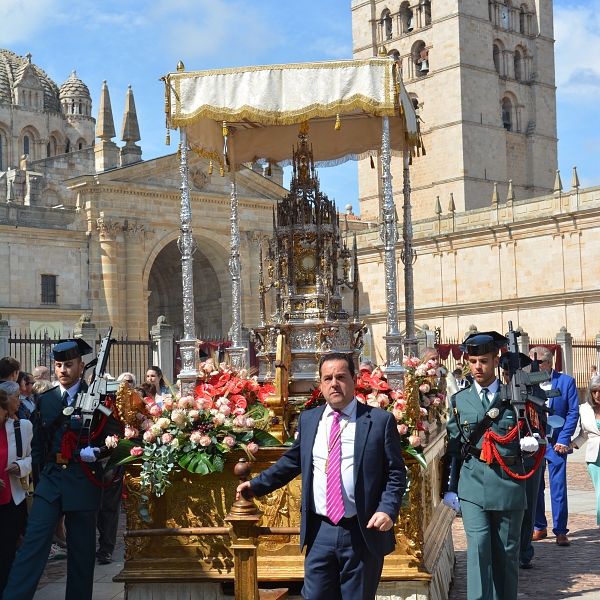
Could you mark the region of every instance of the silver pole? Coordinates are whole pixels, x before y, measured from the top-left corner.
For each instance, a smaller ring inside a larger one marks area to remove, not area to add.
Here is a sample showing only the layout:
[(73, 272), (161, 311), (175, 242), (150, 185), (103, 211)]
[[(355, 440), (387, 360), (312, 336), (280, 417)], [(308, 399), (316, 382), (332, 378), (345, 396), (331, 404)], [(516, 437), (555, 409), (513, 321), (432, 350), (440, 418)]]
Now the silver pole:
[(418, 343), (415, 333), (414, 306), (413, 265), (416, 256), (413, 247), (413, 235), (410, 196), (411, 191), (410, 182), (410, 172), (409, 168), (410, 156), (408, 148), (405, 146), (403, 161), (403, 194), (404, 198), (403, 211), (403, 251), (401, 256), (404, 266), (405, 305), (406, 335), (404, 345), (405, 353), (408, 357), (417, 355)]
[(231, 176), (231, 214), (230, 218), (231, 228), (229, 268), (232, 282), (232, 305), (231, 346), (227, 349), (231, 365), (234, 370), (239, 370), (245, 367), (245, 360), (246, 350), (242, 343), (241, 294), (241, 272), (240, 249), (240, 237), (238, 207), (237, 188), (235, 178), (235, 171), (236, 167), (233, 134), (233, 128), (228, 128)]
[(180, 144), (180, 171), (182, 182), (181, 188), (180, 235), (177, 243), (182, 259), (183, 311), (183, 322), (184, 328), (183, 337), (179, 342), (182, 367), (179, 377), (181, 384), (182, 395), (192, 394), (196, 384), (197, 372), (196, 368), (198, 357), (198, 350), (199, 344), (195, 334), (195, 324), (193, 284), (193, 255), (197, 249), (197, 242), (193, 236), (189, 185), (188, 180), (188, 153), (186, 132), (182, 130)]
[(381, 226), (380, 234), (385, 250), (385, 275), (387, 318), (387, 330), (384, 338), (386, 342), (386, 375), (389, 384), (393, 389), (404, 388), (404, 370), (402, 366), (402, 337), (398, 329), (397, 286), (397, 277), (395, 245), (398, 240), (398, 231), (396, 225), (396, 212), (393, 196), (391, 166), (391, 157), (389, 123), (389, 118), (385, 115), (382, 119), (382, 147), (381, 156), (382, 166), (383, 200), (382, 204), (383, 222)]

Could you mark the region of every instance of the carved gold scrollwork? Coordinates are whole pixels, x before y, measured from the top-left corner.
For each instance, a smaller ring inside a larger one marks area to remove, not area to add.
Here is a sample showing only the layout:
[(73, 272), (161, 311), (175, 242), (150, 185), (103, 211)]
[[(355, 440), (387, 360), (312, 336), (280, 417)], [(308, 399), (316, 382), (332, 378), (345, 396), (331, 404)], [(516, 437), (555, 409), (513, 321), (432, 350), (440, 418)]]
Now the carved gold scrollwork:
[(398, 524), (396, 528), (396, 536), (398, 544), (405, 549), (406, 553), (420, 560), (423, 558), (423, 528), (422, 495), (420, 465), (415, 462), (407, 464), (407, 474), (410, 480), (410, 485), (408, 501), (409, 506), (401, 509)]
[[(140, 479), (127, 472), (125, 475), (125, 484), (127, 491), (127, 497), (124, 503), (127, 516), (127, 521), (128, 529), (134, 530), (141, 529), (146, 529), (152, 524), (153, 518), (153, 503), (151, 502), (147, 505), (149, 516), (149, 521), (144, 521), (140, 515), (139, 509), (139, 505), (141, 501), (141, 492)], [(141, 556), (143, 551), (151, 543), (151, 538), (147, 537), (125, 537), (125, 559), (128, 560)]]

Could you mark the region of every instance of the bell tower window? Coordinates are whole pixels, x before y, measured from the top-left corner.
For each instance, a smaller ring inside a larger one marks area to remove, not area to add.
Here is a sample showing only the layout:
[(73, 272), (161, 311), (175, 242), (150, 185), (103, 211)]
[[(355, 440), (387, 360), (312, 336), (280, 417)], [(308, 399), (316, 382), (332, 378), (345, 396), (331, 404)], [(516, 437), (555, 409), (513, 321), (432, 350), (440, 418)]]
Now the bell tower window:
[(25, 135), (23, 139), (23, 154), (28, 155), (29, 155), (30, 151), (30, 143), (29, 136)]

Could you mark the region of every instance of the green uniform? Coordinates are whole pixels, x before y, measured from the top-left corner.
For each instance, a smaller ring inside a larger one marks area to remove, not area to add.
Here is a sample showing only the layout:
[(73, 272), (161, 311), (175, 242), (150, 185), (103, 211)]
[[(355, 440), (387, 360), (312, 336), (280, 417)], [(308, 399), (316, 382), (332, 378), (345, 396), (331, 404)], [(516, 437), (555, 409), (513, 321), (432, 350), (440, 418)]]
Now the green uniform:
[[(56, 524), (64, 513), (67, 538), (67, 575), (66, 600), (92, 600), (93, 578), (95, 562), (95, 541), (96, 513), (100, 508), (102, 500), (102, 489), (91, 480), (77, 459), (73, 457), (62, 464), (62, 436), (69, 431), (79, 434), (82, 421), (72, 415), (63, 415), (65, 405), (58, 387), (39, 396), (32, 443), (32, 461), (41, 467), (40, 480), (35, 490), (34, 499), (23, 544), (16, 556), (2, 600), (31, 600), (46, 564)], [(99, 447), (104, 445), (106, 436), (121, 433), (120, 423), (111, 415), (106, 421), (102, 429), (89, 445)], [(98, 461), (86, 464), (91, 475), (99, 482), (103, 482), (103, 465)], [(93, 432), (98, 430), (99, 419), (95, 417), (92, 426)]]
[[(461, 467), (458, 489), (449, 491), (457, 492), (460, 502), (467, 542), (467, 600), (516, 600), (518, 584), (518, 559), (522, 519), (527, 503), (525, 481), (511, 478), (495, 460), (489, 465), (472, 455), (467, 455)], [(454, 402), (457, 414), (453, 411), (447, 424), (448, 439), (447, 454), (459, 459), (465, 442), (461, 431), (468, 439), (486, 413), (475, 385), (454, 395)], [(490, 426), (491, 431), (501, 436), (508, 434), (517, 424), (514, 412), (510, 406), (501, 405), (497, 394), (489, 406), (500, 410)], [(496, 445), (500, 454), (510, 463), (517, 459), (519, 452), (519, 438), (507, 445)], [(521, 464), (514, 464), (507, 467), (513, 472), (523, 474), (525, 470)], [(483, 435), (476, 447), (482, 449)]]

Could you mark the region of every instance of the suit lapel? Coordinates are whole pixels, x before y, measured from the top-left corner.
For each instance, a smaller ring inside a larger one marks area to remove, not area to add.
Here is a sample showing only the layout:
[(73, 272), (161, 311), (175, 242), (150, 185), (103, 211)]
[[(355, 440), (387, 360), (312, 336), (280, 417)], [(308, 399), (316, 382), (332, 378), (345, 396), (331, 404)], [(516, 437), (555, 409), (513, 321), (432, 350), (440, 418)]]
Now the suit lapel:
[(354, 463), (353, 467), (354, 473), (354, 481), (357, 482), (357, 475), (361, 466), (363, 456), (366, 443), (372, 422), (370, 411), (368, 411), (366, 406), (357, 400), (354, 446)]
[(465, 396), (467, 400), (481, 415), (485, 415), (485, 411), (479, 395), (477, 392), (475, 385), (471, 385), (468, 390)]
[(302, 453), (305, 459), (308, 459), (309, 463), (312, 464), (312, 451), (315, 441), (318, 426), (325, 409), (325, 405), (309, 411), (308, 410), (302, 424), (301, 443)]

